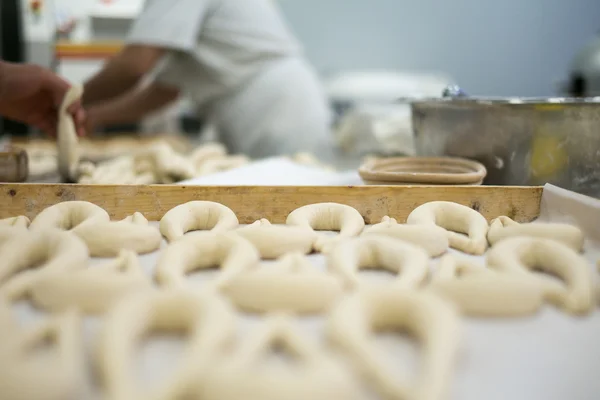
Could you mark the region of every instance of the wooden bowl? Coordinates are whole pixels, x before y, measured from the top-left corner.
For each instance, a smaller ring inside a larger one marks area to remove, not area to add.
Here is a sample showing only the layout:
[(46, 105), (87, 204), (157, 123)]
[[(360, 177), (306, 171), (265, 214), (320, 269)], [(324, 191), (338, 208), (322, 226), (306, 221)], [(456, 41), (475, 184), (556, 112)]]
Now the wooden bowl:
[(390, 158), (373, 158), (361, 165), (358, 171), (365, 184), (386, 185), (480, 185), (487, 174), (487, 170), (481, 163), (467, 159), (451, 157), (394, 157)]

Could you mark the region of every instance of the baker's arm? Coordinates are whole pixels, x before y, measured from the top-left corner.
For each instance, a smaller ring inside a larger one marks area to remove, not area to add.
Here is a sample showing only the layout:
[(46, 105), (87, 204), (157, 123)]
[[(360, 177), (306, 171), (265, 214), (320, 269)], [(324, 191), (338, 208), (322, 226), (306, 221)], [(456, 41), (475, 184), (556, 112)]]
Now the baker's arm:
[(131, 90), (125, 94), (107, 102), (99, 103), (92, 106), (87, 109), (87, 122), (88, 132), (92, 131), (97, 128), (108, 125), (134, 123), (139, 121), (150, 114), (161, 109), (175, 101), (179, 95), (179, 90), (175, 88), (157, 83), (152, 83), (144, 88)]
[(85, 83), (82, 101), (85, 106), (90, 106), (96, 103), (106, 101), (115, 97), (119, 96), (136, 87), (145, 75), (153, 69), (165, 52), (165, 48), (147, 45), (127, 45), (114, 57), (94, 76)]

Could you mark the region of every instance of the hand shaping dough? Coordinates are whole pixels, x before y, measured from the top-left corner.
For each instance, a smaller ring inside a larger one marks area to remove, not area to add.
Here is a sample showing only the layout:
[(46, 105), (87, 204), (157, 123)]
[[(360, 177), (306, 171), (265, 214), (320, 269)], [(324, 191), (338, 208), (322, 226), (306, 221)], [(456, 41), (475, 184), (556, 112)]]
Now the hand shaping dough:
[(577, 251), (582, 251), (584, 243), (584, 235), (580, 229), (572, 225), (555, 223), (534, 223), (520, 224), (505, 216), (501, 216), (491, 221), (487, 237), (491, 246), (504, 239), (519, 236), (553, 239), (561, 242)]
[[(198, 385), (197, 398), (208, 400), (239, 400), (250, 399), (273, 400), (307, 400), (358, 399), (360, 390), (349, 372), (324, 348), (318, 347), (299, 334), (288, 317), (281, 315), (274, 315), (267, 319), (263, 326), (246, 339), (232, 356), (215, 359), (213, 366), (207, 370), (202, 381)], [(276, 364), (270, 364), (263, 361), (274, 346), (286, 348), (295, 358), (293, 365), (286, 367)]]
[[(63, 272), (85, 267), (88, 262), (88, 250), (84, 242), (73, 234), (53, 229), (49, 229), (38, 232), (30, 232), (26, 234), (16, 236), (3, 245), (0, 254), (0, 285), (3, 285), (1, 291), (8, 299), (22, 294), (33, 278), (54, 272)], [(27, 271), (30, 273), (22, 273), (11, 279), (15, 274), (35, 266), (38, 268), (34, 271)]]
[(381, 223), (366, 227), (361, 236), (369, 234), (378, 234), (402, 240), (418, 246), (426, 250), (430, 257), (436, 257), (446, 252), (449, 246), (449, 242), (446, 230), (434, 225), (412, 225), (398, 224), (396, 220), (387, 216), (383, 216)]
[(263, 259), (273, 259), (278, 258), (290, 252), (299, 252), (305, 254), (309, 254), (312, 250), (313, 244), (318, 235), (310, 228), (302, 227), (279, 225), (271, 225), (268, 220), (263, 219), (250, 225), (238, 229), (233, 232), (243, 237), (254, 245), (260, 253)]
[[(107, 314), (101, 334), (96, 359), (99, 370), (103, 378), (107, 400), (145, 399), (152, 400), (192, 398), (188, 397), (195, 388), (199, 380), (203, 382), (204, 371), (213, 353), (221, 351), (223, 347), (233, 340), (235, 333), (235, 318), (231, 305), (213, 293), (204, 292), (200, 294), (181, 289), (176, 290), (151, 290), (139, 292), (125, 298)], [(174, 372), (158, 389), (144, 390), (136, 385), (132, 368), (134, 356), (142, 340), (155, 331), (175, 331), (182, 332), (188, 337), (181, 361), (172, 368)]]
[(34, 231), (51, 228), (55, 228), (63, 230), (70, 230), (83, 224), (103, 222), (109, 222), (110, 218), (107, 212), (102, 208), (92, 203), (84, 201), (65, 201), (46, 208), (35, 217), (31, 223), (30, 230)]
[(357, 273), (360, 268), (382, 268), (398, 274), (394, 287), (418, 287), (424, 282), (428, 275), (429, 263), (429, 257), (423, 249), (407, 242), (378, 235), (366, 235), (362, 237), (348, 240), (338, 245), (329, 253), (327, 261), (328, 269), (340, 276), (346, 287), (352, 289), (357, 288), (360, 283)]
[(23, 228), (27, 229), (29, 226), (31, 222), (28, 217), (24, 216), (16, 216), (18, 217), (13, 217), (0, 220), (0, 226), (5, 227), (3, 226), (7, 226), (19, 228)]
[(543, 292), (539, 281), (532, 279), (526, 279), (519, 274), (503, 273), (474, 264), (469, 260), (448, 254), (441, 259), (439, 267), (434, 275), (428, 288), (438, 294), (456, 304), (464, 314), (476, 316), (514, 316), (531, 315), (538, 311), (543, 305)]
[(100, 267), (91, 267), (66, 273), (62, 272), (55, 272), (36, 279), (30, 288), (32, 301), (40, 308), (54, 312), (75, 308), (86, 314), (102, 314), (127, 294), (152, 288), (152, 284), (140, 267), (137, 255), (132, 251), (122, 250), (118, 258)]
[(80, 158), (80, 153), (78, 145), (78, 139), (74, 123), (71, 116), (67, 111), (68, 107), (81, 97), (84, 88), (80, 85), (73, 85), (67, 92), (59, 109), (57, 134), (58, 156), (58, 166), (59, 172), (62, 177), (74, 182), (77, 182), (77, 171)]
[[(9, 335), (4, 334), (0, 346), (0, 398), (15, 400), (58, 400), (82, 398), (82, 390), (84, 383), (82, 373), (85, 369), (84, 365), (83, 344), (81, 333), (81, 319), (77, 313), (71, 311), (62, 315), (49, 318), (35, 327), (24, 330), (12, 328), (13, 333)], [(41, 358), (35, 354), (37, 348), (45, 346), (49, 341), (52, 351), (48, 351), (46, 356)], [(2, 327), (4, 331), (7, 327), (3, 320)], [(46, 357), (52, 355), (50, 359)]]
[[(488, 223), (486, 219), (478, 212), (468, 207), (457, 203), (444, 201), (434, 201), (422, 205), (413, 210), (407, 218), (407, 224), (437, 225), (447, 230), (450, 247), (451, 247), (469, 254), (480, 255), (484, 254), (488, 245), (487, 241)], [(462, 233), (468, 234), (467, 238)]]
[[(550, 302), (573, 314), (584, 314), (590, 311), (594, 304), (591, 272), (586, 260), (569, 247), (555, 240), (538, 238), (517, 237), (503, 240), (498, 243), (488, 252), (486, 261), (488, 266), (499, 271), (515, 273), (524, 275), (524, 279), (530, 279), (534, 277), (538, 279), (544, 293), (544, 297)], [(531, 272), (534, 268), (540, 268), (559, 277), (564, 281), (564, 285), (549, 277)]]
[(278, 260), (277, 264), (272, 270), (255, 268), (241, 272), (234, 277), (222, 288), (222, 292), (238, 307), (247, 312), (266, 312), (281, 311), (308, 314), (323, 312), (342, 294), (342, 287), (340, 283), (335, 277), (317, 270), (302, 253), (289, 253)]
[(232, 232), (222, 233), (205, 232), (198, 235), (186, 237), (174, 242), (161, 252), (156, 267), (155, 274), (157, 282), (162, 285), (179, 287), (184, 284), (185, 274), (194, 270), (217, 266), (222, 270), (214, 283), (215, 287), (220, 288), (239, 272), (247, 270), (260, 262), (260, 255), (251, 243)]
[(362, 231), (365, 224), (363, 218), (357, 210), (350, 206), (337, 203), (318, 203), (300, 207), (290, 213), (287, 218), (286, 224), (310, 228), (314, 230), (332, 230), (339, 231), (339, 235), (335, 237), (331, 237), (323, 235), (318, 237), (314, 244), (315, 251), (327, 252), (337, 243), (343, 239), (358, 236)]
[[(385, 286), (377, 289), (359, 291), (341, 300), (334, 308), (329, 317), (327, 328), (327, 334), (331, 341), (349, 356), (355, 366), (367, 381), (371, 383), (382, 398), (398, 400), (436, 400), (445, 398), (450, 377), (454, 367), (454, 362), (460, 335), (459, 318), (458, 314), (452, 305), (432, 293), (408, 289), (400, 290), (393, 286)], [(383, 329), (407, 330), (417, 338), (421, 345), (420, 375), (411, 379), (399, 377), (388, 372), (387, 364), (374, 344), (374, 331)]]
[(207, 201), (191, 201), (175, 207), (168, 211), (162, 218), (160, 222), (160, 231), (165, 238), (170, 242), (181, 237), (189, 231), (196, 230), (210, 230), (214, 232), (220, 232), (230, 230), (238, 226), (239, 222), (234, 212), (227, 207), (219, 203)]

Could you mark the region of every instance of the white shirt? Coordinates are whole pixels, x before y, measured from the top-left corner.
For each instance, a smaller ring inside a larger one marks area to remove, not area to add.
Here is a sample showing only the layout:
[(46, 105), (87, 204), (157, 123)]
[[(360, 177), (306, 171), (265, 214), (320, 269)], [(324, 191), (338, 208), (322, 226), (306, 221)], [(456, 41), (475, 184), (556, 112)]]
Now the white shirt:
[(329, 135), (329, 109), (316, 75), (308, 63), (304, 61), (301, 48), (287, 27), (272, 0), (148, 0), (133, 27), (127, 42), (134, 44), (146, 44), (165, 47), (170, 50), (154, 73), (157, 80), (178, 87), (194, 101), (199, 108), (209, 113), (215, 122), (224, 142), (233, 150), (260, 156), (289, 151), (312, 151), (323, 146), (323, 139)]

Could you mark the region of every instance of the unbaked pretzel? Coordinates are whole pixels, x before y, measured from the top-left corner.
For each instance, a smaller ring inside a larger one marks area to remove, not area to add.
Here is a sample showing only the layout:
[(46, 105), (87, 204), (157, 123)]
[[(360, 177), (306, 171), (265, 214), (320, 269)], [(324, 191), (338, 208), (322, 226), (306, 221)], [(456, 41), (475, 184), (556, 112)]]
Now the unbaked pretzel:
[(577, 251), (582, 251), (584, 244), (584, 236), (581, 230), (573, 225), (556, 223), (531, 223), (521, 224), (514, 221), (506, 216), (501, 216), (491, 221), (487, 237), (491, 246), (504, 239), (519, 236), (534, 237), (552, 239), (559, 241)]
[[(429, 292), (410, 289), (399, 290), (393, 286), (384, 286), (379, 288), (363, 289), (342, 299), (333, 309), (329, 316), (326, 330), (328, 339), (350, 357), (355, 367), (374, 388), (382, 398), (398, 400), (437, 400), (445, 397), (453, 368), (460, 335), (459, 316), (452, 304)], [(375, 346), (374, 332), (386, 329), (407, 330), (421, 343), (421, 351), (420, 374), (415, 378), (399, 377), (388, 372), (387, 364)]]
[(7, 218), (0, 220), (0, 226), (5, 227), (3, 226), (7, 226), (19, 228), (23, 228), (27, 229), (29, 226), (31, 222), (29, 218), (25, 216), (19, 216), (15, 217)]
[(32, 302), (42, 309), (54, 312), (75, 308), (86, 314), (102, 314), (127, 294), (151, 288), (152, 284), (140, 267), (139, 261), (135, 252), (123, 250), (117, 258), (100, 267), (91, 267), (75, 270), (68, 273), (60, 272), (49, 274), (34, 280), (29, 289)]
[[(279, 399), (294, 400), (359, 399), (359, 390), (350, 373), (326, 348), (319, 347), (300, 335), (290, 318), (284, 315), (276, 314), (270, 317), (251, 336), (246, 338), (232, 356), (217, 359), (205, 373), (203, 381), (198, 384), (197, 398), (208, 400), (233, 400), (250, 399), (273, 400)], [(294, 356), (296, 363), (289, 367), (264, 363), (263, 359), (273, 347), (284, 348)]]
[(339, 276), (347, 288), (354, 289), (358, 287), (360, 283), (357, 273), (360, 268), (381, 268), (399, 274), (395, 282), (395, 287), (416, 287), (422, 284), (427, 277), (429, 266), (429, 257), (423, 249), (407, 242), (378, 235), (366, 235), (362, 237), (347, 240), (338, 245), (328, 254), (327, 263), (328, 269)]
[[(173, 399), (186, 398), (194, 390), (198, 380), (203, 381), (203, 370), (207, 367), (212, 354), (219, 351), (233, 339), (235, 334), (235, 316), (231, 307), (227, 302), (212, 292), (197, 293), (183, 289), (173, 289), (140, 291), (125, 298), (107, 314), (97, 347), (96, 362), (103, 379), (107, 400), (144, 399)], [(160, 388), (150, 391), (137, 387), (131, 368), (135, 351), (142, 340), (152, 332), (165, 330), (184, 332), (188, 338), (183, 357), (171, 376)]]
[(76, 100), (80, 98), (83, 93), (83, 85), (72, 85), (65, 95), (59, 109), (58, 116), (57, 141), (58, 151), (58, 169), (61, 177), (66, 178), (74, 182), (77, 180), (77, 173), (80, 157), (80, 150), (78, 144), (78, 137), (72, 117), (67, 110)]
[[(0, 398), (15, 400), (37, 400), (41, 399), (58, 400), (82, 398), (83, 392), (84, 378), (83, 373), (85, 369), (83, 350), (84, 346), (81, 334), (81, 318), (76, 312), (70, 311), (60, 315), (50, 317), (38, 324), (32, 328), (16, 328), (16, 321), (7, 321), (2, 317), (3, 336), (0, 345)], [(53, 355), (51, 359), (41, 359), (34, 354), (36, 348), (48, 343), (56, 350), (48, 353)], [(8, 309), (8, 305), (3, 304), (1, 308)]]
[(262, 219), (252, 224), (237, 229), (233, 232), (243, 237), (254, 245), (260, 253), (263, 259), (275, 259), (291, 252), (300, 252), (304, 254), (309, 254), (312, 250), (313, 244), (317, 237), (317, 235), (311, 228), (282, 225), (272, 225), (267, 219)]
[[(447, 230), (450, 247), (470, 254), (481, 255), (486, 251), (488, 245), (487, 241), (488, 223), (486, 219), (478, 212), (466, 206), (457, 203), (444, 201), (432, 201), (424, 204), (414, 209), (409, 215), (407, 219), (407, 224), (414, 224), (437, 225)], [(468, 234), (468, 237), (462, 234)]]
[(65, 230), (70, 230), (84, 224), (111, 221), (108, 213), (102, 208), (92, 203), (85, 201), (66, 201), (47, 207), (34, 218), (29, 227), (30, 231), (35, 231), (43, 229), (54, 228)]
[(339, 231), (338, 235), (334, 237), (322, 235), (318, 237), (314, 244), (314, 249), (318, 251), (325, 252), (329, 251), (334, 245), (343, 239), (358, 236), (362, 231), (365, 225), (364, 220), (360, 213), (352, 207), (344, 204), (334, 203), (317, 203), (300, 207), (290, 213), (286, 220), (286, 224), (310, 228), (314, 230), (330, 230)]
[(252, 268), (241, 272), (235, 276), (222, 288), (222, 292), (239, 308), (248, 312), (263, 312), (284, 311), (305, 314), (323, 312), (342, 294), (342, 286), (338, 279), (326, 273), (317, 270), (302, 253), (289, 253), (279, 259), (276, 266), (271, 269)]
[(446, 252), (449, 246), (449, 242), (446, 229), (433, 225), (416, 225), (398, 224), (396, 219), (384, 216), (379, 224), (376, 224), (366, 227), (361, 236), (369, 234), (378, 234), (387, 236), (405, 241), (423, 248), (432, 257), (436, 257)]
[[(0, 282), (2, 294), (9, 299), (22, 294), (31, 281), (32, 277), (54, 272), (63, 272), (85, 267), (88, 262), (89, 255), (87, 247), (83, 241), (71, 233), (53, 229), (48, 229), (37, 232), (29, 232), (23, 235), (16, 236), (2, 246), (0, 254)], [(25, 271), (34, 266), (38, 268), (31, 271)], [(10, 278), (22, 271), (24, 271), (11, 279)]]
[[(591, 271), (586, 260), (565, 244), (549, 239), (521, 237), (516, 237), (501, 241), (491, 248), (487, 255), (486, 262), (489, 267), (502, 271), (525, 275), (523, 279), (530, 279), (534, 277), (540, 282), (546, 300), (570, 313), (577, 314), (584, 314), (590, 311), (594, 303)], [(536, 268), (540, 268), (561, 278), (564, 284), (541, 274), (534, 274), (530, 271)]]
[(238, 226), (239, 222), (234, 212), (227, 207), (219, 203), (207, 201), (191, 201), (184, 204), (174, 207), (165, 214), (160, 221), (160, 231), (165, 238), (170, 242), (182, 237), (186, 233), (193, 230), (210, 230), (214, 232), (220, 232), (230, 230)]
[(231, 232), (223, 233), (204, 232), (196, 235), (185, 237), (172, 243), (160, 253), (155, 272), (155, 278), (160, 285), (181, 287), (184, 283), (185, 274), (191, 271), (216, 266), (220, 267), (221, 271), (215, 282), (216, 287), (221, 287), (234, 276), (241, 271), (249, 269), (260, 261), (260, 255), (254, 246), (244, 238)]
[(467, 259), (449, 254), (441, 259), (437, 270), (433, 276), (428, 288), (455, 303), (464, 314), (478, 316), (513, 316), (530, 315), (538, 311), (543, 305), (543, 292), (539, 281), (525, 277), (520, 274), (503, 273), (478, 265)]

